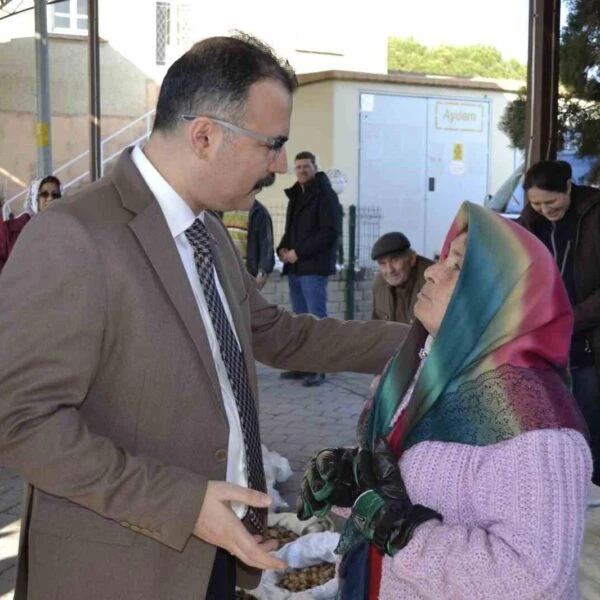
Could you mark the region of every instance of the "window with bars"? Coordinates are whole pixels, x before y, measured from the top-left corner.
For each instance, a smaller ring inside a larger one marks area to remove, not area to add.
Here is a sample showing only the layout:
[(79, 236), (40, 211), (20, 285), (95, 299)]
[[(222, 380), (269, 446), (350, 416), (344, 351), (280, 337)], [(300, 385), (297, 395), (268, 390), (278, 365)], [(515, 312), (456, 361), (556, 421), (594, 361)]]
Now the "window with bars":
[(52, 5), (51, 20), (51, 30), (56, 33), (87, 34), (88, 30), (88, 19), (87, 0), (63, 0)]
[(191, 42), (191, 36), (192, 8), (190, 4), (179, 2), (157, 1), (155, 5), (156, 9), (156, 65), (166, 65), (188, 49)]
[(171, 8), (169, 2), (156, 2), (156, 65), (165, 65), (167, 56), (167, 48), (170, 44), (170, 32)]

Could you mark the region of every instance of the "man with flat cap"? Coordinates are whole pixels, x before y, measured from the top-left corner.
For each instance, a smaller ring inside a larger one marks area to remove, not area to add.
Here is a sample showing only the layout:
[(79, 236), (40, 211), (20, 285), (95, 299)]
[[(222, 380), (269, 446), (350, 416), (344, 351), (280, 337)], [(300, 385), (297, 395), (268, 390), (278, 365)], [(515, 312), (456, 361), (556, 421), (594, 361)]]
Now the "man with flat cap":
[(425, 282), (424, 271), (432, 264), (431, 260), (417, 254), (411, 247), (410, 242), (404, 234), (399, 232), (389, 232), (380, 237), (375, 243), (372, 249), (371, 258), (379, 265), (379, 271), (374, 278), (373, 287), (373, 303), (372, 318), (378, 320), (385, 320), (406, 323), (411, 323), (413, 319), (413, 309), (417, 295)]

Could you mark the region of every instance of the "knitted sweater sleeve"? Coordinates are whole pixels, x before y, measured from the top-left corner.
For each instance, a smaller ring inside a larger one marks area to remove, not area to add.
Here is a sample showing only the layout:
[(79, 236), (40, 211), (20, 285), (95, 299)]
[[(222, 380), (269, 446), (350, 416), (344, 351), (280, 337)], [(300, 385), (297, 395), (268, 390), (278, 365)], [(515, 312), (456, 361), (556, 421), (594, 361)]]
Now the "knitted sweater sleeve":
[(437, 442), (422, 443), (409, 450), (401, 462), (401, 469), (413, 502), (432, 507), (444, 515), (444, 522), (430, 521), (419, 527), (410, 543), (393, 558), (384, 558), (380, 600), (403, 599), (442, 599), (497, 600), (578, 598), (578, 565), (583, 536), (588, 485), (591, 475), (591, 457), (585, 438), (575, 431), (564, 429), (533, 431), (493, 446), (479, 447)]

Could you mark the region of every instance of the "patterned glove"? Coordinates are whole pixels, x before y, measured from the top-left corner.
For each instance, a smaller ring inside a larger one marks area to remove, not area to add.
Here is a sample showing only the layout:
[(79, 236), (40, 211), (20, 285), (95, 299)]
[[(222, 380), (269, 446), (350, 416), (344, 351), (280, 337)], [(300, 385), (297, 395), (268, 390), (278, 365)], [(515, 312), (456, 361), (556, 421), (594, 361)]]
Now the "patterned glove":
[(358, 457), (357, 464), (364, 481), (371, 480), (375, 485), (360, 495), (353, 504), (351, 518), (352, 524), (365, 539), (375, 545), (383, 552), (392, 556), (409, 542), (416, 528), (424, 522), (433, 519), (442, 520), (442, 516), (432, 509), (419, 505), (413, 505), (408, 495), (395, 457), (390, 451), (385, 438), (378, 438), (373, 453), (362, 451)]
[(359, 450), (355, 448), (329, 448), (321, 451), (312, 457), (304, 474), (297, 502), (297, 515), (300, 520), (305, 520), (313, 516), (325, 516), (330, 510), (333, 505), (350, 507), (360, 493), (354, 474), (354, 462)]

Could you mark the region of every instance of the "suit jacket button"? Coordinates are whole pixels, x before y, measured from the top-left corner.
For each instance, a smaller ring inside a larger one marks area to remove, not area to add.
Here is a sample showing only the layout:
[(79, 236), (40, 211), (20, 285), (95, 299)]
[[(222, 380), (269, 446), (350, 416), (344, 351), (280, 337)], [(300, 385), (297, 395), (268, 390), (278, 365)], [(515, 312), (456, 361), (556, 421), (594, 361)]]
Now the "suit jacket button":
[(227, 451), (224, 449), (218, 449), (215, 453), (215, 459), (220, 462), (227, 460)]

